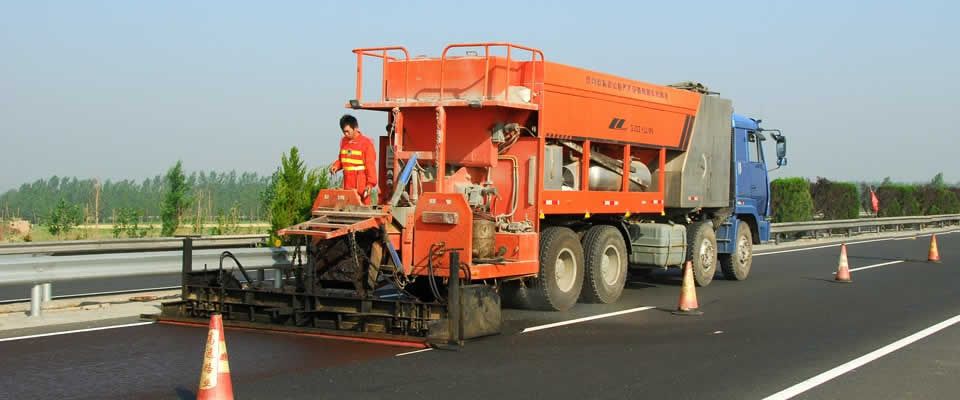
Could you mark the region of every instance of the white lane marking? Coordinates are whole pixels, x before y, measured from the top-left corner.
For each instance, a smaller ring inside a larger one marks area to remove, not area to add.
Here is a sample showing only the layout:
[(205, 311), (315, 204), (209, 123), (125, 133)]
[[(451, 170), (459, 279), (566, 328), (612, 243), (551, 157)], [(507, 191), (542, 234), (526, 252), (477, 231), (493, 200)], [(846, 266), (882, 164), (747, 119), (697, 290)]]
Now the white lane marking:
[(951, 318), (906, 337), (846, 363), (804, 381), (775, 394), (767, 397), (763, 400), (786, 400), (813, 388), (846, 373), (922, 339), (930, 335), (960, 322), (960, 314)]
[[(833, 244), (829, 245), (823, 245), (819, 246), (802, 248), (786, 250), (775, 251), (758, 253), (753, 254), (754, 257), (768, 255), (787, 253), (805, 251), (826, 248), (834, 247), (838, 247), (842, 244)], [(848, 243), (848, 245), (855, 244), (853, 243)]]
[[(840, 247), (843, 243), (837, 243), (833, 244), (785, 250), (754, 253), (754, 257), (758, 256), (778, 254), (812, 250), (835, 247)], [(883, 241), (906, 240), (930, 236), (932, 234), (923, 234), (925, 235), (903, 237), (875, 239), (846, 243), (847, 246), (859, 244)], [(958, 231), (950, 231), (946, 232), (937, 233), (937, 235), (943, 235), (955, 233)]]
[(905, 262), (902, 260), (897, 260), (899, 261), (894, 261), (883, 263), (877, 264), (861, 267), (851, 269), (848, 271), (852, 272), (869, 269), (883, 266), (896, 264)]
[(141, 322), (121, 325), (117, 325), (101, 327), (83, 329), (48, 333), (25, 336), (0, 339), (1, 342), (20, 340), (44, 337), (86, 332), (131, 327), (153, 324), (156, 322), (150, 321), (146, 322)]
[(414, 351), (407, 352), (394, 355), (397, 357), (409, 355), (433, 350), (433, 348), (425, 348), (427, 349), (422, 349)]
[(525, 328), (521, 333), (526, 333), (561, 326), (582, 322), (615, 316), (647, 310), (656, 308), (652, 306), (644, 306), (646, 307), (641, 307), (625, 310), (604, 314), (581, 318), (538, 326)]

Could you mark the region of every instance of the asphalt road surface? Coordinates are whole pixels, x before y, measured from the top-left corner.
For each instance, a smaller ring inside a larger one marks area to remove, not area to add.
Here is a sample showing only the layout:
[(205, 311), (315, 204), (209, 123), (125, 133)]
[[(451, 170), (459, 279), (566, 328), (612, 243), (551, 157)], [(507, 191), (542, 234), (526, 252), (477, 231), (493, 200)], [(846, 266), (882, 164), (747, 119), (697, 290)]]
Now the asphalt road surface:
[[(461, 351), (430, 350), (406, 354), (410, 349), (282, 334), (227, 329), (226, 338), (236, 398), (331, 399), (376, 398), (403, 399), (455, 399), (540, 398), (548, 399), (637, 398), (701, 399), (934, 399), (957, 398), (960, 382), (960, 244), (960, 234), (937, 235), (943, 264), (926, 263), (929, 238), (872, 241), (847, 245), (853, 284), (833, 283), (840, 247), (831, 245), (757, 255), (748, 281), (736, 282), (718, 279), (696, 292), (703, 316), (672, 316), (680, 294), (679, 274), (669, 273), (630, 283), (621, 301), (614, 305), (578, 305), (570, 312), (554, 313), (505, 310), (503, 334), (468, 342)], [(133, 398), (190, 399), (197, 390), (206, 328), (149, 324), (44, 337), (0, 339), (0, 398), (120, 399)], [(594, 319), (542, 328), (536, 327), (599, 316)]]

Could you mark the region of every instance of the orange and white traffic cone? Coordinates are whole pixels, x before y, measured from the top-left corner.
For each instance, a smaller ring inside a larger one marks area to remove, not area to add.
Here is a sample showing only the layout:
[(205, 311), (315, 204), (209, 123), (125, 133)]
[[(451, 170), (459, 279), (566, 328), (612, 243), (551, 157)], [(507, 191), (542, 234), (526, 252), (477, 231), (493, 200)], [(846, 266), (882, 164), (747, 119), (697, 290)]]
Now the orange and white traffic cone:
[(842, 283), (851, 283), (852, 281), (850, 274), (847, 256), (846, 246), (844, 242), (841, 247), (841, 253), (839, 261), (838, 271), (836, 272), (835, 281)]
[(672, 313), (675, 315), (698, 316), (703, 314), (703, 312), (698, 310), (698, 303), (696, 295), (693, 274), (693, 266), (691, 261), (687, 261), (684, 268), (682, 287), (681, 294), (677, 310)]
[(938, 250), (936, 236), (934, 233), (931, 238), (928, 256), (928, 262), (937, 263), (941, 262)]
[(233, 393), (228, 358), (223, 329), (222, 316), (214, 313), (211, 317), (200, 380), (199, 389), (196, 396), (197, 400), (233, 400)]

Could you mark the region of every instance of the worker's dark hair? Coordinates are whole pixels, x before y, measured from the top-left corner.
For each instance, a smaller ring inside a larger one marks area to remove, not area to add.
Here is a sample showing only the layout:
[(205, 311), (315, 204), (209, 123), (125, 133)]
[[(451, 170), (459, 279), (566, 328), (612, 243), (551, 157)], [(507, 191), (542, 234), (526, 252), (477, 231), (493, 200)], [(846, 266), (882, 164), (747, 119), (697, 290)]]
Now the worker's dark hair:
[(341, 117), (339, 122), (341, 130), (348, 126), (355, 129), (358, 127), (358, 123), (357, 119), (353, 116), (348, 114), (346, 114)]

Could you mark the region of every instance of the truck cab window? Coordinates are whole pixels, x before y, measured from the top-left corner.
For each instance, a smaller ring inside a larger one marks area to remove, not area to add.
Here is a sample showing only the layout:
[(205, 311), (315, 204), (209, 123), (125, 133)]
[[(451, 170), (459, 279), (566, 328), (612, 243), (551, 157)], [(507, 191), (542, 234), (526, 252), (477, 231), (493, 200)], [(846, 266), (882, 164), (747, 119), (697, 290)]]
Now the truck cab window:
[(760, 142), (757, 136), (754, 132), (749, 132), (747, 136), (749, 142), (747, 146), (748, 154), (748, 158), (749, 162), (754, 163), (759, 163), (761, 162), (759, 150)]

